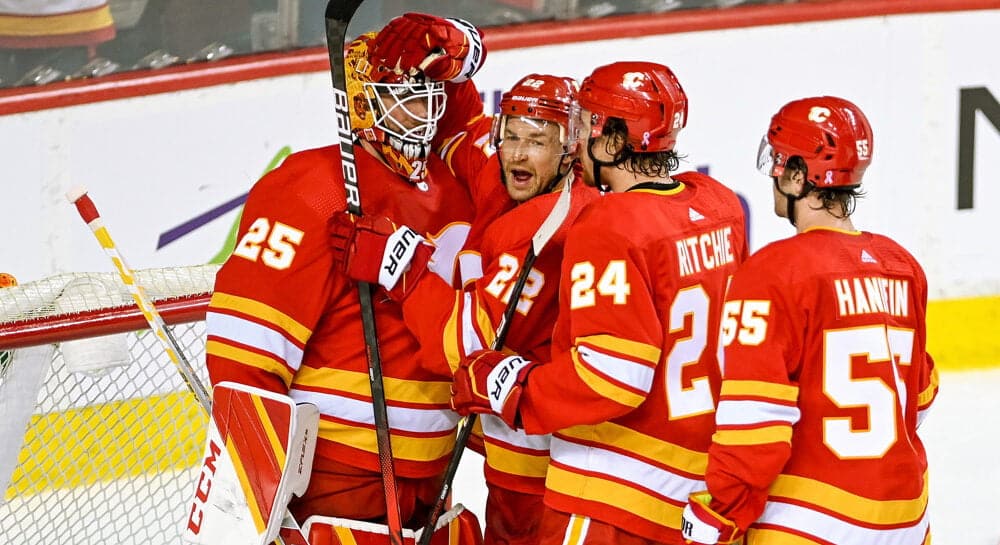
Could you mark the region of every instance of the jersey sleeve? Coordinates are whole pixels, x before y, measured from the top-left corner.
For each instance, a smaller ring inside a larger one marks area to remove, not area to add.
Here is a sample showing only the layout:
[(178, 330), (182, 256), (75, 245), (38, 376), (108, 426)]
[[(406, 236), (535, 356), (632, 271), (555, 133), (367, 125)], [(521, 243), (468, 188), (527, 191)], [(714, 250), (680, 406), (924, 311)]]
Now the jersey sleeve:
[(723, 377), (706, 481), (713, 498), (711, 507), (744, 529), (759, 516), (767, 499), (769, 486), (781, 471), (790, 456), (792, 429), (799, 417), (798, 401), (799, 387), (786, 363), (800, 361), (797, 331), (801, 326), (800, 308), (784, 299), (780, 285), (775, 284), (775, 275), (746, 266), (733, 276), (724, 307), (721, 333)]
[[(644, 402), (653, 387), (653, 376), (661, 354), (664, 331), (658, 317), (643, 256), (630, 239), (626, 230), (615, 228), (621, 219), (587, 209), (568, 232), (560, 277), (559, 313), (553, 339), (552, 359), (532, 371), (521, 398), (520, 413), (526, 433), (548, 433), (574, 425), (604, 422), (631, 411)], [(574, 409), (586, 406), (584, 411)]]
[[(939, 376), (932, 355), (926, 351), (926, 339), (923, 339), (923, 357), (919, 359), (923, 364), (919, 370), (920, 376), (917, 383), (919, 390), (917, 394), (917, 422), (915, 426), (919, 427), (926, 418), (934, 401), (937, 397), (939, 386)], [(921, 266), (913, 258), (912, 263), (916, 273), (914, 281), (916, 302), (924, 312), (921, 314), (925, 316), (927, 303), (927, 283), (925, 274)]]
[(333, 209), (328, 190), (320, 193), (324, 195), (321, 202), (307, 202), (308, 192), (293, 190), (294, 178), (310, 175), (293, 156), (280, 168), (268, 174), (251, 191), (243, 211), (235, 250), (217, 274), (214, 292), (207, 313), (207, 365), (212, 384), (227, 380), (287, 394), (293, 376), (301, 364), (304, 349), (334, 289), (346, 289), (344, 282), (337, 283), (331, 273), (332, 263), (327, 242), (326, 219)]

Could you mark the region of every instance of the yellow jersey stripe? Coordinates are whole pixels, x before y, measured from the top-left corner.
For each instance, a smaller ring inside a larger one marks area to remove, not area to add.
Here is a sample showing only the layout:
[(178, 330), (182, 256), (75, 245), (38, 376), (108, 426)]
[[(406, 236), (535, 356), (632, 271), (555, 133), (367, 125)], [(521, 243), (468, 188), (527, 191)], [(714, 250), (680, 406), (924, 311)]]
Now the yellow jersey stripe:
[[(295, 377), (295, 385), (328, 389), (335, 384), (335, 389), (365, 398), (371, 398), (371, 388), (368, 373), (337, 369), (302, 366)], [(440, 381), (436, 382), (401, 379), (385, 376), (383, 382), (387, 400), (416, 404), (440, 404), (450, 399), (450, 382)]]
[(927, 406), (934, 398), (939, 386), (939, 376), (937, 368), (932, 369), (932, 374), (930, 378), (930, 383), (926, 389), (918, 394), (917, 406), (922, 408)]
[(830, 484), (808, 478), (783, 474), (778, 476), (770, 490), (770, 496), (794, 499), (833, 510), (840, 514), (865, 524), (878, 525), (896, 525), (919, 521), (924, 514), (928, 501), (927, 474), (924, 475), (924, 489), (919, 497), (906, 500), (875, 500), (856, 495)]
[(579, 475), (555, 465), (550, 465), (546, 481), (546, 487), (554, 492), (590, 501), (610, 505), (613, 498), (613, 505), (628, 505), (633, 514), (658, 525), (679, 530), (683, 506), (676, 506), (628, 485), (592, 477)]
[(577, 376), (593, 390), (604, 397), (622, 404), (633, 408), (638, 407), (645, 399), (645, 397), (634, 392), (621, 387), (609, 381), (594, 372), (580, 360), (578, 351), (575, 347), (572, 351), (572, 357)]
[(745, 542), (757, 545), (816, 545), (815, 541), (797, 535), (784, 532), (779, 530), (767, 529), (752, 529), (747, 532)]
[(778, 384), (761, 381), (739, 380), (723, 380), (721, 388), (720, 397), (741, 397), (748, 396), (761, 397), (789, 402), (797, 402), (799, 389), (795, 386)]
[(576, 345), (587, 344), (612, 352), (636, 358), (649, 363), (655, 366), (658, 362), (662, 351), (660, 347), (609, 335), (602, 334), (576, 338)]
[(211, 355), (227, 359), (277, 375), (281, 378), (286, 386), (290, 385), (293, 373), (283, 362), (275, 358), (233, 346), (218, 341), (210, 340), (206, 344), (206, 352)]
[(549, 464), (549, 458), (548, 454), (540, 455), (533, 455), (515, 451), (487, 441), (485, 442), (486, 462), (492, 468), (505, 473), (527, 477), (538, 478), (544, 478)]
[(452, 310), (448, 317), (442, 332), (442, 343), (445, 358), (453, 374), (457, 370), (464, 355), (462, 347), (461, 337), (459, 333), (462, 329), (461, 308), (461, 299), (464, 295), (460, 292), (456, 292), (456, 294)]
[[(403, 460), (421, 462), (436, 461), (450, 454), (453, 449), (455, 437), (454, 433), (439, 436), (427, 437), (418, 437), (406, 436), (396, 433), (391, 436), (391, 445), (394, 457)], [(373, 429), (359, 427), (329, 421), (321, 417), (319, 425), (319, 436), (325, 439), (348, 445), (374, 454), (378, 453), (375, 433)]]
[(663, 465), (680, 471), (703, 476), (707, 471), (708, 454), (695, 451), (639, 432), (611, 422), (607, 422), (596, 425), (576, 426), (558, 431), (558, 436), (594, 443), (609, 445), (632, 452)]
[(740, 446), (757, 445), (783, 442), (790, 444), (792, 429), (790, 425), (776, 425), (759, 428), (734, 430), (719, 430), (714, 433), (712, 438), (714, 443), (731, 446)]
[(286, 314), (266, 304), (246, 298), (219, 292), (214, 292), (210, 302), (210, 310), (214, 308), (233, 311), (249, 315), (273, 325), (279, 330), (285, 332), (301, 344), (304, 345), (311, 335), (312, 331)]

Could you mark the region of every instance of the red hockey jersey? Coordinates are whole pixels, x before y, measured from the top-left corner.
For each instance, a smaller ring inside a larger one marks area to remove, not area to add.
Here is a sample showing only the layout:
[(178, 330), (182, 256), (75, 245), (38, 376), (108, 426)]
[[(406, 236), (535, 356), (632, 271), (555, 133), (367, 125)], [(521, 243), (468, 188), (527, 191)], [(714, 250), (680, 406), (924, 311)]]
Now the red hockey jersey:
[[(441, 353), (454, 370), (464, 355), (491, 345), (534, 235), (559, 198), (559, 193), (550, 193), (532, 198), (490, 223), (484, 232), (481, 252), (483, 277), (461, 292), (456, 292), (435, 278), (422, 281), (404, 303), (404, 314), (425, 347)], [(528, 276), (506, 339), (505, 349), (537, 359), (548, 359), (553, 325), (558, 311), (558, 279), (566, 233), (582, 209), (600, 194), (577, 178), (571, 185), (570, 208), (566, 218), (538, 256)], [(549, 435), (529, 435), (520, 430), (512, 430), (497, 417), (482, 415), (481, 421), (486, 457), (486, 478), (489, 483), (520, 492), (538, 494), (544, 493), (544, 479), (548, 464)]]
[[(238, 245), (219, 273), (207, 320), (208, 333), (207, 362), (212, 382), (231, 380), (289, 394), (295, 401), (316, 403), (321, 413), (317, 454), (354, 466), (378, 472), (373, 414), (356, 284), (333, 267), (327, 232), (327, 218), (346, 209), (338, 146), (295, 153), (253, 187), (243, 211)], [(403, 324), (401, 308), (376, 291), (374, 301), (396, 470), (402, 477), (424, 477), (441, 473), (452, 448), (458, 417), (449, 409), (450, 369), (440, 359), (420, 357), (417, 341)], [(381, 214), (417, 230), (441, 245), (453, 244), (452, 257), (460, 249), (474, 214), (467, 186), (458, 182), (438, 156), (428, 158), (428, 179), (424, 190), (395, 175), (373, 156), (358, 149), (356, 159), (362, 205), (366, 214)]]
[(743, 209), (734, 193), (706, 175), (691, 172), (675, 175), (681, 186), (671, 190), (645, 183), (626, 192), (607, 195), (587, 208), (568, 232), (560, 278), (560, 311), (554, 334), (551, 361), (533, 369), (521, 398), (520, 412), (525, 430), (532, 433), (553, 432), (545, 504), (558, 511), (591, 517), (653, 541), (681, 544), (680, 517), (689, 493), (702, 488), (720, 379), (716, 331), (728, 278), (747, 255)]
[(724, 379), (707, 477), (713, 508), (744, 528), (757, 519), (747, 536), (747, 544), (781, 542), (809, 543), (922, 544), (927, 534), (927, 458), (915, 428), (937, 393), (937, 379), (931, 358), (925, 351), (926, 278), (920, 266), (908, 252), (887, 237), (869, 233), (816, 229), (768, 245), (752, 257), (734, 277), (723, 312)]

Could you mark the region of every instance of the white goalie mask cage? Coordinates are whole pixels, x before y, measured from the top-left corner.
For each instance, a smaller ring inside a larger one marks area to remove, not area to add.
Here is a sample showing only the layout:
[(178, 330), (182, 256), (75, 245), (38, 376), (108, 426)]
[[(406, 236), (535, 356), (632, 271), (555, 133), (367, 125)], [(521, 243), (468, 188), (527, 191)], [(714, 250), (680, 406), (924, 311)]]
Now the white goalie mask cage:
[(417, 144), (427, 147), (436, 135), (439, 122), (445, 111), (447, 100), (443, 82), (426, 82), (412, 81), (399, 83), (365, 83), (366, 96), (371, 110), (376, 115), (373, 125), (392, 138), (398, 139), (404, 144)]

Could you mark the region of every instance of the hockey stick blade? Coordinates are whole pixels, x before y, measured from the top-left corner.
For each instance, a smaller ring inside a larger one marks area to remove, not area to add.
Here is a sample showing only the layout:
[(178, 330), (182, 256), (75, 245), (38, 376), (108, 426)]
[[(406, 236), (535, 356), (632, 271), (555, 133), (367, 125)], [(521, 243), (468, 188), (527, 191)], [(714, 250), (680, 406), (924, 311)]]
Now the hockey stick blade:
[[(358, 292), (369, 373), (378, 456), (386, 504), (386, 518), (391, 545), (403, 545), (402, 524), (392, 450), (382, 370), (374, 312), (371, 286), (366, 283), (358, 283)], [(344, 55), (347, 44), (347, 32), (350, 21), (361, 4), (362, 0), (329, 0), (325, 13), (326, 35), (331, 70), (341, 162), (348, 212), (359, 217), (362, 211), (355, 158), (348, 98)]]
[[(563, 184), (560, 196), (532, 238), (531, 245), (524, 259), (503, 314), (496, 330), (494, 339), (490, 347), (491, 351), (502, 349), (522, 291), (529, 273), (538, 255), (564, 222), (568, 215), (571, 203), (572, 178)], [(441, 490), (423, 528), (418, 545), (429, 545), (431, 535), (440, 516), (444, 512), (448, 497), (452, 489), (452, 484), (472, 430), (478, 416), (474, 413), (468, 416), (457, 434), (455, 446), (444, 474)]]

